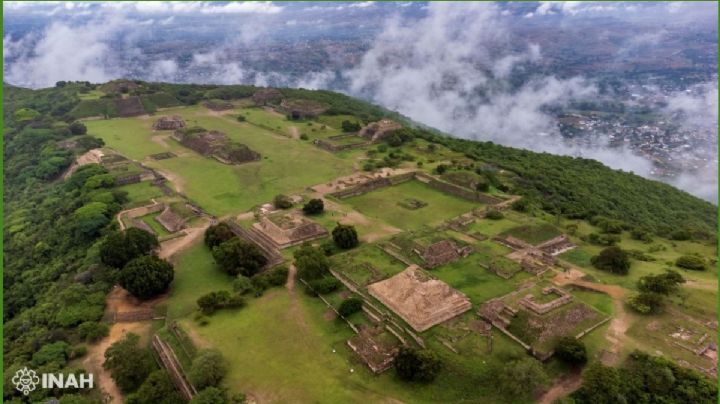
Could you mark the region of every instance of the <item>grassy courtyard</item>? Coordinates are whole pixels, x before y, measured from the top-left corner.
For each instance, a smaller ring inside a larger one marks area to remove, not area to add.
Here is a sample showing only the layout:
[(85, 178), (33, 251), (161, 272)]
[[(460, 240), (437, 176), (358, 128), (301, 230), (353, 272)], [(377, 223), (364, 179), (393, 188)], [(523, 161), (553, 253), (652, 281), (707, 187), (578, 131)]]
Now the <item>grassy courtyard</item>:
[[(379, 219), (393, 226), (407, 230), (416, 230), (426, 226), (431, 226), (439, 224), (446, 220), (467, 212), (480, 205), (461, 198), (442, 193), (416, 180), (412, 180), (393, 186), (387, 187), (361, 195), (345, 199), (343, 201), (362, 213), (370, 217)], [(414, 210), (406, 209), (397, 204), (411, 198), (427, 203), (427, 206)]]

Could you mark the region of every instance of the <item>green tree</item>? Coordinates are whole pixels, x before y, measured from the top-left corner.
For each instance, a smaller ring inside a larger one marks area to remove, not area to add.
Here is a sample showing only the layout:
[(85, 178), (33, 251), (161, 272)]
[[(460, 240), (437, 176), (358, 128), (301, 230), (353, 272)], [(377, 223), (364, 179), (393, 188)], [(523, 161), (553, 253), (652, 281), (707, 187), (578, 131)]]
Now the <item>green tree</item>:
[(131, 227), (122, 232), (114, 232), (107, 236), (100, 246), (100, 258), (103, 263), (114, 268), (122, 268), (130, 261), (136, 258), (150, 253), (160, 246), (157, 236), (141, 229)]
[(220, 352), (216, 350), (203, 350), (196, 355), (192, 362), (192, 366), (189, 372), (189, 379), (199, 391), (208, 387), (214, 387), (218, 386), (227, 372), (227, 368), (223, 358)]
[(110, 222), (108, 215), (109, 211), (107, 204), (99, 202), (91, 202), (75, 210), (73, 217), (75, 231), (81, 236), (86, 237), (94, 237), (98, 235), (100, 230)]
[(217, 264), (222, 270), (230, 275), (235, 276), (239, 274), (250, 277), (259, 272), (261, 268), (267, 264), (267, 259), (256, 245), (238, 238), (234, 238), (222, 243), (213, 249), (212, 254)]
[(167, 290), (174, 277), (174, 272), (172, 264), (153, 255), (137, 257), (128, 263), (120, 272), (119, 279), (120, 285), (127, 290), (134, 296), (140, 299), (149, 299)]
[(107, 324), (92, 321), (88, 321), (79, 325), (77, 329), (79, 337), (89, 342), (94, 342), (99, 340), (107, 336), (109, 332), (109, 328)]
[(309, 245), (304, 245), (294, 253), (296, 267), (298, 276), (308, 282), (312, 280), (322, 278), (328, 274), (330, 266), (327, 258), (321, 249), (315, 248)]
[(361, 127), (359, 123), (355, 121), (343, 120), (341, 124), (341, 125), (343, 132), (355, 132), (360, 131)]
[(563, 362), (573, 365), (584, 365), (587, 361), (587, 350), (583, 342), (570, 336), (559, 339), (555, 346), (554, 351), (556, 357)]
[(176, 389), (169, 376), (165, 370), (156, 370), (148, 376), (136, 392), (128, 396), (125, 402), (128, 404), (175, 404), (183, 401), (182, 397)]
[(216, 387), (209, 387), (196, 394), (190, 402), (190, 404), (228, 404), (228, 401), (223, 391)]
[(130, 393), (138, 389), (148, 376), (156, 367), (153, 359), (149, 351), (139, 347), (139, 336), (129, 332), (123, 339), (112, 344), (105, 352), (105, 360), (102, 366), (110, 372), (117, 385), (123, 393)]
[(307, 215), (316, 215), (322, 213), (324, 210), (324, 203), (322, 199), (310, 199), (303, 207), (303, 212)]
[(696, 270), (703, 271), (706, 269), (706, 265), (705, 260), (701, 257), (693, 255), (685, 255), (678, 257), (675, 263), (676, 266), (682, 268), (692, 270)]
[(353, 314), (362, 310), (362, 300), (356, 297), (352, 297), (342, 301), (338, 309), (340, 316), (347, 317)]
[(637, 283), (638, 290), (642, 292), (652, 292), (664, 295), (669, 295), (677, 291), (680, 284), (685, 283), (685, 279), (678, 273), (672, 270), (668, 270), (663, 274), (642, 276)]
[(204, 237), (204, 241), (207, 246), (212, 249), (217, 246), (226, 241), (233, 239), (235, 235), (232, 231), (229, 225), (223, 222), (213, 225), (209, 226), (206, 231)]
[(338, 223), (338, 225), (334, 228), (332, 232), (332, 236), (334, 241), (337, 246), (343, 249), (348, 249), (356, 247), (359, 243), (357, 232), (353, 226), (349, 225), (343, 225)]
[(616, 246), (611, 246), (604, 249), (596, 256), (592, 257), (591, 262), (593, 266), (599, 269), (622, 275), (626, 275), (628, 273), (630, 266), (630, 259), (627, 252)]
[(583, 374), (583, 385), (573, 396), (578, 403), (586, 404), (603, 403), (628, 403), (622, 393), (623, 383), (618, 370), (614, 368), (605, 366), (598, 362), (593, 362)]
[(274, 207), (278, 209), (289, 209), (294, 205), (289, 197), (285, 195), (279, 194), (274, 197), (273, 202)]
[(628, 299), (628, 305), (636, 311), (642, 314), (656, 314), (662, 311), (664, 304), (664, 296), (660, 293), (644, 291), (632, 296)]
[(438, 356), (433, 351), (426, 349), (419, 350), (413, 348), (401, 347), (394, 360), (396, 372), (399, 378), (406, 381), (428, 383), (434, 380), (442, 369), (442, 363)]
[(492, 209), (487, 212), (485, 216), (487, 219), (494, 220), (500, 220), (504, 218), (505, 217), (503, 213), (498, 210), (494, 209)]
[(498, 374), (497, 380), (500, 391), (510, 397), (517, 399), (527, 397), (532, 394), (539, 388), (548, 384), (549, 379), (541, 363), (533, 358), (523, 358), (506, 363)]
[(69, 129), (73, 136), (74, 135), (85, 135), (87, 132), (87, 127), (81, 122), (76, 121), (69, 125)]

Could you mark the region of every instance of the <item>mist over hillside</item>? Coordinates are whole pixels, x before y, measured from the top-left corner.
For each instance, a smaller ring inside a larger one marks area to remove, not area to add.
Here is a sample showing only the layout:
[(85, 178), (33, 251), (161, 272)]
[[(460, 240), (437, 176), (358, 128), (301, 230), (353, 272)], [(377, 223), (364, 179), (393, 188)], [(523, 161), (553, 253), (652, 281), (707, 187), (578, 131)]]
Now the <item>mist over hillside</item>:
[[(4, 6), (3, 65), (7, 83), (34, 88), (53, 86), (59, 80), (102, 82), (121, 77), (158, 81), (229, 84), (233, 83), (332, 89), (368, 99), (425, 124), (464, 138), (492, 141), (526, 149), (593, 158), (615, 168), (666, 181), (710, 201), (717, 202), (717, 3), (575, 3), (571, 2), (509, 3), (348, 3), (194, 2), (62, 3), (5, 2)], [(601, 106), (581, 107), (595, 101)], [(569, 129), (562, 123), (575, 120)]]

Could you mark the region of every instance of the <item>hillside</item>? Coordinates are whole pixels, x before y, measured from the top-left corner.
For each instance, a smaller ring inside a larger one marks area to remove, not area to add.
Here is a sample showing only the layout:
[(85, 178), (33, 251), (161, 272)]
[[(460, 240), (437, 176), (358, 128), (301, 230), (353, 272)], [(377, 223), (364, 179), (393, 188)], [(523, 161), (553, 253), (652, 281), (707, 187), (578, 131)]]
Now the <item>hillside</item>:
[[(37, 90), (5, 87), (4, 365), (7, 375), (26, 365), (38, 371), (93, 371), (100, 388), (67, 400), (101, 400), (103, 393), (132, 402), (156, 402), (153, 398), (179, 399), (171, 380), (186, 379), (199, 387), (182, 394), (217, 395), (215, 402), (236, 403), (246, 396), (259, 402), (531, 402), (570, 377), (579, 385), (579, 375), (554, 355), (561, 337), (573, 337), (587, 349), (588, 372), (600, 374), (573, 397), (579, 402), (593, 402), (607, 388), (601, 382), (623, 374), (617, 393), (629, 402), (641, 396), (660, 402), (706, 401), (717, 392), (710, 378), (715, 365), (707, 336), (716, 331), (716, 207), (667, 185), (613, 169), (591, 160), (559, 156), (452, 138), (361, 100), (328, 91), (156, 83), (118, 80), (103, 84), (60, 82), (56, 88)], [(157, 279), (136, 283), (126, 281), (140, 263), (152, 260), (155, 254), (173, 276), (159, 290), (147, 290)], [(410, 383), (393, 364), (401, 346), (440, 366), (429, 366)], [(640, 381), (658, 374), (667, 375), (667, 389), (647, 390)], [(131, 360), (104, 367), (106, 352), (127, 350)], [(149, 354), (172, 352), (178, 365), (159, 368)], [(52, 395), (72, 394), (39, 389), (30, 395), (32, 401), (45, 401)], [(206, 380), (205, 364), (223, 362), (217, 378)], [(22, 399), (13, 388), (5, 388), (5, 401)], [(614, 254), (621, 265), (604, 265), (604, 256)], [(127, 331), (140, 335), (138, 341), (122, 339)], [(251, 158), (227, 158), (232, 153), (251, 154)], [(200, 132), (189, 141), (182, 134)]]

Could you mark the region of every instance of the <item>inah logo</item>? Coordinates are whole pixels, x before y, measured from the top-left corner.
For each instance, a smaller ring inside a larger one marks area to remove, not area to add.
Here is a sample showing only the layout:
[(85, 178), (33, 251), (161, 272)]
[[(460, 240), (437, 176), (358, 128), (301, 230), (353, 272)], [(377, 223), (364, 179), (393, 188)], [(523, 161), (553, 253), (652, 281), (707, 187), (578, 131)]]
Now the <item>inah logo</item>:
[(28, 395), (30, 392), (35, 390), (37, 384), (39, 384), (40, 380), (35, 371), (26, 367), (24, 367), (16, 372), (12, 379), (13, 384), (15, 384), (17, 390), (21, 392), (25, 395)]

